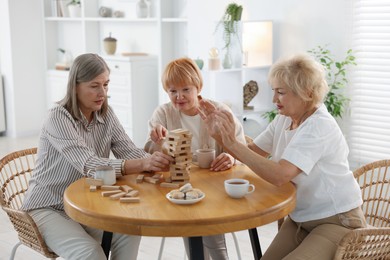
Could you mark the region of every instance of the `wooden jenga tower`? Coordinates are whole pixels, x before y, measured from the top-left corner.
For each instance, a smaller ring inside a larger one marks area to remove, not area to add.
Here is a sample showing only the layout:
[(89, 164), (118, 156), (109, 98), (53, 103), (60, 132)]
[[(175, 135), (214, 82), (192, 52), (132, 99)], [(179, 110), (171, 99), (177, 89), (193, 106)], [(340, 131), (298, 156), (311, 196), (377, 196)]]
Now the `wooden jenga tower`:
[(181, 184), (189, 182), (190, 176), (189, 176), (191, 165), (192, 159), (191, 146), (192, 134), (188, 130), (182, 129), (176, 129), (169, 132), (167, 136), (166, 144), (168, 149), (168, 154), (174, 158), (175, 162), (170, 165), (170, 171), (171, 179), (172, 183), (179, 183)]

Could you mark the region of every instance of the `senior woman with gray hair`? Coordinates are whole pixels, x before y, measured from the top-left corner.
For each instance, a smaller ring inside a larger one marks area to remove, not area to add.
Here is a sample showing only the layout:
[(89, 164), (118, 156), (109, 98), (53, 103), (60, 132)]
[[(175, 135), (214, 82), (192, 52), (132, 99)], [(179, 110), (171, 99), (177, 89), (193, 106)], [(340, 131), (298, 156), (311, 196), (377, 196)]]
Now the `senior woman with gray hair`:
[[(96, 54), (89, 53), (78, 56), (70, 69), (66, 96), (53, 108), (49, 112), (41, 131), (36, 164), (22, 208), (30, 213), (35, 221), (48, 247), (58, 255), (66, 259), (87, 259), (102, 260), (106, 258), (100, 243), (104, 231), (79, 224), (70, 219), (64, 211), (63, 197), (65, 189), (72, 183), (81, 178), (90, 170), (100, 165), (111, 165), (118, 176), (145, 171), (159, 171), (168, 169), (171, 157), (158, 152), (147, 154), (143, 149), (137, 148), (128, 136), (107, 101), (107, 95), (110, 71), (104, 60)], [(141, 237), (118, 234), (113, 234), (110, 259), (136, 259)], [(114, 154), (115, 158), (110, 158), (110, 151)]]
[(230, 113), (216, 108), (206, 101), (202, 101), (200, 106), (201, 114), (214, 138), (224, 145), (238, 159), (247, 165), (258, 175), (265, 180), (277, 186), (282, 185), (290, 181), (295, 184), (297, 190), (296, 207), (284, 222), (280, 230), (261, 260), (276, 259), (333, 259), (339, 241), (349, 230), (366, 226), (365, 218), (361, 210), (362, 200), (360, 189), (349, 168), (348, 159), (348, 146), (340, 129), (334, 118), (330, 115), (323, 103), (324, 98), (328, 90), (323, 67), (308, 55), (297, 55), (290, 58), (278, 61), (270, 68), (269, 81), (273, 89), (273, 101), (277, 107), (279, 114), (269, 125), (266, 130), (247, 146), (237, 141), (234, 134), (234, 125)]

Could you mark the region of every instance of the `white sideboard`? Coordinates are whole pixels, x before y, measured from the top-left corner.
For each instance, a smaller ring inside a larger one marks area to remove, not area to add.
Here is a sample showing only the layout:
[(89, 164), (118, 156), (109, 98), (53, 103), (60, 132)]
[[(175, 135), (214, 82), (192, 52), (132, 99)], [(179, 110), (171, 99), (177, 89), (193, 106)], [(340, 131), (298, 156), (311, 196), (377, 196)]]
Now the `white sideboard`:
[[(109, 99), (108, 102), (118, 117), (126, 132), (138, 147), (143, 147), (147, 137), (148, 131), (148, 121), (154, 110), (158, 105), (158, 85), (157, 76), (158, 72), (157, 65), (157, 56), (151, 56), (128, 57), (108, 56), (103, 56), (111, 71), (108, 95)], [(49, 70), (47, 74), (47, 107), (49, 108), (65, 96), (66, 92), (68, 73), (67, 71)]]
[(145, 142), (148, 135), (148, 122), (154, 110), (158, 105), (158, 79), (157, 56), (133, 57), (129, 57), (103, 56), (111, 70), (109, 89), (109, 103), (125, 129), (127, 133), (137, 146), (143, 148)]

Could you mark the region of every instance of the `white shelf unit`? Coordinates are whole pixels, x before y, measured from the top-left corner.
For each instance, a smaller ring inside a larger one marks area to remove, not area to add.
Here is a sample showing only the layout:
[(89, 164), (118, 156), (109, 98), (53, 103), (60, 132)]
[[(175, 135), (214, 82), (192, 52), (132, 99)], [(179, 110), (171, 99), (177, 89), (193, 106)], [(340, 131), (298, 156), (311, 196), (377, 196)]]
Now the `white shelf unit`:
[[(229, 106), (237, 117), (242, 120), (246, 115), (256, 113), (264, 113), (264, 112), (272, 109), (272, 91), (267, 82), (267, 77), (270, 66), (264, 66), (262, 67), (246, 67), (235, 69), (229, 69), (210, 71), (204, 70), (202, 73), (204, 81), (204, 86), (201, 94), (206, 98), (222, 102)], [(254, 110), (244, 110), (243, 105), (243, 87), (248, 81), (253, 80), (257, 82), (259, 89), (258, 94), (254, 97), (249, 105), (254, 106)]]
[[(52, 106), (54, 101), (61, 99), (65, 93), (68, 72), (54, 70), (57, 63), (62, 61), (62, 53), (58, 51), (59, 47), (71, 53), (74, 58), (81, 54), (90, 52), (100, 54), (112, 68), (109, 94), (111, 98), (109, 104), (113, 106), (118, 116), (135, 143), (139, 146), (143, 146), (147, 132), (147, 122), (153, 110), (158, 106), (160, 97), (166, 95), (160, 83), (161, 74), (166, 64), (173, 59), (187, 55), (188, 51), (187, 40), (187, 4), (191, 1), (183, 0), (150, 0), (150, 14), (148, 18), (136, 18), (136, 1), (110, 0), (81, 0), (81, 17), (74, 18), (68, 17), (58, 17), (54, 15), (52, 5), (57, 0), (43, 0), (44, 15), (43, 19), (44, 29), (45, 58), (47, 71), (48, 108)], [(103, 39), (110, 35), (117, 40), (116, 54), (107, 56), (104, 51)], [(99, 16), (99, 11), (101, 7), (111, 8), (112, 11), (122, 11), (125, 16), (120, 18)], [(122, 56), (123, 52), (142, 53), (148, 53), (146, 57), (142, 56), (130, 58)], [(125, 77), (127, 76), (128, 86), (119, 86), (115, 78)], [(141, 60), (148, 59), (153, 63), (153, 69), (147, 70)], [(141, 105), (136, 113), (128, 114), (137, 104)], [(112, 64), (114, 63), (125, 70), (118, 71)], [(115, 101), (128, 96), (123, 102)], [(116, 96), (116, 91), (120, 92), (124, 95)], [(141, 73), (142, 70), (149, 73)], [(123, 76), (118, 76), (120, 72)]]

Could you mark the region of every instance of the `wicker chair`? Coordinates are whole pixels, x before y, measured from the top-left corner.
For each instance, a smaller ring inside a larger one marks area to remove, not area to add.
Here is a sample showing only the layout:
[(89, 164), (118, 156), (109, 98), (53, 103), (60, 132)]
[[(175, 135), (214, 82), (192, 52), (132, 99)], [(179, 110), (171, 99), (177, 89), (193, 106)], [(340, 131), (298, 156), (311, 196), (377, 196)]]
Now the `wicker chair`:
[(7, 214), (17, 233), (20, 241), (13, 248), (11, 254), (10, 259), (14, 259), (17, 248), (22, 244), (38, 252), (48, 258), (55, 259), (59, 256), (49, 250), (40, 233), (33, 219), (27, 212), (20, 210), (24, 196), (24, 195), (28, 188), (28, 183), (34, 167), (36, 158), (37, 148), (32, 148), (24, 150), (17, 151), (7, 155), (0, 160), (0, 205)]
[(340, 242), (334, 258), (335, 260), (348, 259), (364, 259), (381, 260), (390, 259), (390, 160), (381, 160), (363, 166), (354, 171), (354, 175), (358, 182), (362, 190), (363, 202), (362, 208), (369, 228), (362, 228), (353, 230), (344, 236)]

